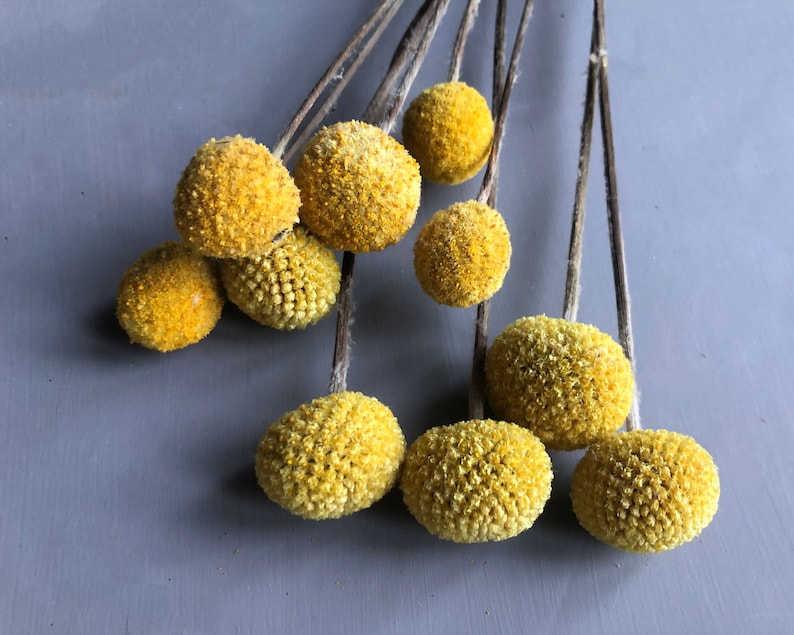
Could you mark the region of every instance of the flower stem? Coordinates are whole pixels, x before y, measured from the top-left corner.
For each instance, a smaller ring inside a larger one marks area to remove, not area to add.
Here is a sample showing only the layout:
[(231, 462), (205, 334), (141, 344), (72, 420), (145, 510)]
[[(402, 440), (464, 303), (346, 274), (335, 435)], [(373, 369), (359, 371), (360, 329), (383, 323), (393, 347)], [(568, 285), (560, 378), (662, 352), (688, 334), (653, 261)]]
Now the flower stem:
[(455, 82), (459, 81), (461, 70), (464, 51), (467, 39), (470, 31), (476, 18), (477, 12), (480, 4), (480, 0), (468, 0), (457, 34), (451, 57), (448, 79), (449, 82)]

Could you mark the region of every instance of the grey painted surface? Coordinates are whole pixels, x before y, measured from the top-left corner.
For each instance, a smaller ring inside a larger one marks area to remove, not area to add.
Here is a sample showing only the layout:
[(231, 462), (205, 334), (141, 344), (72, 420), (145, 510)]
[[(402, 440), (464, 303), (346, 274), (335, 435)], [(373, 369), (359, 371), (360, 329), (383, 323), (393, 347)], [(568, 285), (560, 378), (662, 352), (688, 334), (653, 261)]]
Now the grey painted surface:
[[(0, 544), (0, 632), (7, 633), (552, 633), (785, 633), (794, 628), (793, 431), (790, 385), (794, 372), (793, 214), (794, 119), (791, 115), (794, 6), (790, 2), (608, 3), (608, 34), (618, 162), (644, 422), (692, 434), (712, 453), (721, 470), (722, 502), (713, 524), (693, 543), (656, 557), (628, 555), (597, 543), (576, 526), (565, 491), (577, 455), (555, 454), (554, 497), (533, 530), (505, 543), (464, 546), (437, 541), (411, 519), (395, 492), (365, 512), (335, 522), (305, 522), (277, 509), (256, 487), (251, 471), (255, 445), (270, 420), (325, 391), (333, 336), (333, 318), (299, 334), (268, 331), (228, 308), (215, 332), (200, 344), (164, 357), (129, 345), (113, 319), (115, 288), (124, 270), (144, 249), (175, 236), (169, 209), (174, 183), (194, 149), (208, 137), (240, 132), (271, 144), (319, 73), (375, 2), (169, 2), (78, 0), (68, 3), (6, 1), (0, 7)], [(492, 333), (523, 314), (560, 312), (590, 17), (588, 2), (538, 2), (508, 125), (499, 204), (514, 237), (513, 266), (492, 308)], [(464, 418), (473, 311), (439, 308), (423, 295), (412, 275), (410, 252), (417, 225), (402, 244), (358, 261), (351, 387), (380, 398), (396, 412), (410, 442), (427, 427)], [(615, 332), (599, 155), (596, 149), (587, 226), (581, 319)], [(464, 68), (464, 79), (488, 91), (491, 2), (482, 9)], [(356, 117), (388, 59), (397, 28), (338, 105), (335, 118)], [(442, 80), (458, 7), (453, 7), (418, 82), (419, 87)], [(452, 190), (426, 188), (419, 224), (434, 210), (475, 193), (476, 181)], [(404, 26), (417, 2), (410, 2), (397, 21)]]

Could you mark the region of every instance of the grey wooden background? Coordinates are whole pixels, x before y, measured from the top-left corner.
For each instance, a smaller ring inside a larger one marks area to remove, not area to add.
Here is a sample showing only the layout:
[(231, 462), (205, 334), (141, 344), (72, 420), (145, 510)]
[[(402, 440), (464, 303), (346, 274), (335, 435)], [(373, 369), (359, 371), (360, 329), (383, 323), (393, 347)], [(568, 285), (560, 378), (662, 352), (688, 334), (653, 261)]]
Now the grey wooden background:
[[(68, 3), (8, 0), (0, 3), (0, 602), (0, 632), (17, 634), (422, 633), (789, 633), (794, 627), (794, 537), (791, 379), (793, 375), (794, 102), (794, 4), (788, 1), (607, 2), (607, 22), (618, 164), (644, 423), (690, 433), (714, 455), (723, 481), (720, 511), (701, 537), (674, 552), (652, 556), (627, 555), (593, 541), (574, 521), (566, 491), (577, 454), (556, 454), (553, 499), (533, 530), (504, 543), (463, 546), (435, 540), (406, 513), (397, 492), (352, 518), (316, 524), (289, 516), (258, 491), (251, 470), (256, 443), (270, 421), (327, 390), (334, 319), (301, 333), (269, 332), (228, 307), (216, 331), (199, 345), (164, 356), (129, 345), (113, 318), (115, 288), (124, 270), (144, 249), (175, 236), (169, 206), (177, 177), (196, 147), (209, 137), (242, 132), (270, 145), (329, 60), (376, 3), (369, 0), (309, 1), (74, 0)], [(513, 266), (493, 304), (492, 333), (527, 313), (560, 314), (589, 33), (589, 2), (539, 0), (528, 37), (509, 119), (498, 202), (513, 235)], [(412, 274), (411, 247), (418, 226), (435, 210), (476, 193), (475, 181), (455, 189), (425, 188), (419, 222), (402, 244), (358, 260), (351, 387), (380, 398), (396, 412), (410, 442), (427, 427), (464, 418), (474, 311), (439, 308), (422, 293)], [(580, 319), (616, 332), (598, 146), (594, 151)], [(382, 46), (339, 103), (334, 119), (359, 115), (417, 1), (408, 1)], [(463, 79), (488, 92), (494, 2), (485, 0), (464, 65)], [(416, 88), (442, 80), (462, 0), (455, 0)], [(511, 25), (520, 8), (511, 1)]]

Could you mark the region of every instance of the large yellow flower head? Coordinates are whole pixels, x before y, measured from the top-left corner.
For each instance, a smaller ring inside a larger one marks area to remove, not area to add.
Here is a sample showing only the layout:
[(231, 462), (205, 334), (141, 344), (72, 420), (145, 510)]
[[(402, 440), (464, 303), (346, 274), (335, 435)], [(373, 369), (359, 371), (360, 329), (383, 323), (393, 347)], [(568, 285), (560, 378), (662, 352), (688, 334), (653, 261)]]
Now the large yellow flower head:
[(573, 509), (581, 525), (596, 538), (608, 544), (626, 551), (648, 553), (668, 550), (694, 539), (710, 523), (718, 508), (720, 485), (717, 469), (710, 454), (691, 437), (665, 430), (637, 430), (608, 437), (591, 447), (577, 466), (573, 474), (571, 494)]
[(298, 158), (294, 172), (295, 181), (300, 189), (302, 202), (300, 217), (304, 224), (325, 243), (334, 248), (358, 253), (379, 251), (399, 241), (413, 225), (420, 202), (421, 180), (418, 164), (398, 142), (377, 127), (358, 121), (347, 121), (323, 128), (311, 139)]
[(439, 184), (451, 185), (463, 182), (474, 176), (482, 167), (488, 158), (493, 140), (494, 126), (492, 115), (486, 100), (478, 91), (462, 82), (448, 82), (435, 85), (421, 92), (412, 102), (404, 115), (402, 131), (403, 142), (408, 150), (419, 162), (423, 178)]
[(183, 172), (177, 186), (174, 201), (174, 213), (177, 229), (184, 240), (204, 255), (221, 258), (253, 257), (269, 252), (276, 237), (281, 233), (288, 230), (297, 222), (300, 199), (298, 190), (284, 165), (263, 146), (252, 139), (238, 135), (217, 140), (213, 138), (199, 148)]
[(486, 388), (489, 401), (498, 417), (528, 427), (550, 449), (569, 450), (586, 447), (617, 430), (624, 422), (633, 399), (634, 379), (631, 367), (620, 346), (610, 337), (592, 326), (544, 316), (522, 318), (512, 323), (494, 340), (486, 358)]
[(270, 426), (260, 442), (256, 458), (256, 472), (259, 485), (272, 500), (292, 513), (314, 520), (340, 517), (368, 507), (385, 495), (396, 481), (405, 452), (405, 439), (396, 419), (390, 409), (374, 398), (355, 392), (345, 391), (324, 396), (287, 413)]
[(163, 352), (179, 349), (199, 341), (213, 329), (220, 317), (224, 301), (223, 289), (215, 264), (180, 243), (169, 241), (144, 252), (124, 274), (117, 293), (117, 318), (132, 342)]
[(531, 432), (512, 423), (489, 420), (469, 420), (451, 425), (432, 428), (424, 433), (412, 444), (407, 453), (401, 483), (404, 501), (412, 515), (433, 534), (443, 539), (465, 543), (503, 540), (514, 536), (531, 527), (542, 511), (550, 495), (552, 476), (551, 461), (542, 444)]
[(510, 263), (511, 249), (510, 236), (502, 216), (496, 210), (474, 200), (455, 204), (434, 214), (419, 232), (414, 248), (414, 267), (421, 286), (436, 302), (455, 307), (471, 306), (491, 297), (501, 287)]
[(283, 330), (302, 329), (317, 322), (328, 314), (334, 306), (340, 285), (340, 268), (333, 251), (309, 233), (302, 227), (298, 226), (266, 256), (233, 260), (221, 260), (221, 277), (229, 299), (247, 315), (261, 324)]

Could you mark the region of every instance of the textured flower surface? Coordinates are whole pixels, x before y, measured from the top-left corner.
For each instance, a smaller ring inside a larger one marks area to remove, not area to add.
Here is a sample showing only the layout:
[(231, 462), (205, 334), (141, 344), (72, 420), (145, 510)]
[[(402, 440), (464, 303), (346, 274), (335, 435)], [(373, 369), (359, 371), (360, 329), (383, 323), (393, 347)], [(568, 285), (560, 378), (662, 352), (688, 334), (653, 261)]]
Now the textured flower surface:
[(309, 233), (302, 227), (298, 226), (266, 256), (233, 260), (223, 260), (220, 265), (221, 277), (229, 299), (247, 315), (261, 324), (283, 330), (301, 329), (315, 323), (327, 315), (334, 306), (340, 285), (340, 268), (333, 251)]
[(405, 438), (392, 411), (376, 399), (356, 392), (345, 391), (318, 398), (284, 415), (270, 426), (260, 442), (256, 458), (256, 472), (259, 485), (272, 500), (289, 511), (308, 519), (337, 518), (368, 507), (385, 495), (396, 481), (405, 453)]
[(489, 155), (494, 135), (494, 123), (488, 103), (478, 91), (462, 82), (448, 82), (435, 85), (421, 92), (412, 102), (404, 115), (402, 131), (403, 143), (420, 164), (422, 177), (433, 182), (446, 185), (458, 184), (474, 176), (484, 165)]
[(177, 229), (181, 237), (204, 255), (221, 258), (238, 258), (262, 255), (270, 251), (279, 234), (288, 230), (297, 222), (301, 195), (284, 165), (270, 153), (266, 147), (249, 138), (237, 135), (218, 140), (211, 139), (199, 148), (183, 172), (177, 185), (174, 201), (174, 215)]
[(551, 449), (568, 450), (586, 447), (617, 430), (625, 420), (633, 400), (634, 379), (631, 367), (620, 346), (611, 337), (592, 326), (544, 316), (534, 316), (516, 320), (494, 339), (486, 358), (486, 388), (489, 401), (498, 417), (528, 427)]
[(720, 485), (717, 469), (710, 454), (691, 437), (665, 430), (637, 430), (615, 435), (592, 446), (576, 467), (572, 481), (571, 497), (574, 511), (581, 525), (596, 538), (610, 545), (627, 551), (648, 553), (668, 550), (694, 539), (710, 523), (718, 508)]
[(144, 252), (124, 274), (117, 293), (117, 318), (133, 342), (158, 351), (165, 352), (185, 347), (202, 339), (213, 329), (220, 317), (225, 300), (216, 265), (181, 243), (169, 241)]
[(489, 420), (471, 420), (429, 429), (412, 444), (407, 453), (401, 483), (404, 501), (412, 515), (433, 534), (444, 539), (465, 543), (503, 540), (514, 536), (531, 527), (544, 508), (551, 491), (552, 472), (550, 459), (542, 443), (530, 431), (511, 423)]
[(456, 307), (471, 306), (489, 298), (500, 289), (509, 267), (511, 252), (510, 234), (502, 217), (495, 209), (473, 200), (455, 204), (434, 214), (419, 232), (414, 248), (414, 266), (417, 277), (424, 291), (440, 304)]
[(297, 160), (294, 176), (301, 193), (302, 204), (300, 216), (305, 225), (326, 244), (334, 248), (358, 253), (379, 251), (399, 241), (414, 224), (420, 201), (421, 179), (418, 165), (401, 144), (377, 127), (358, 121), (347, 121), (323, 128), (308, 143)]

